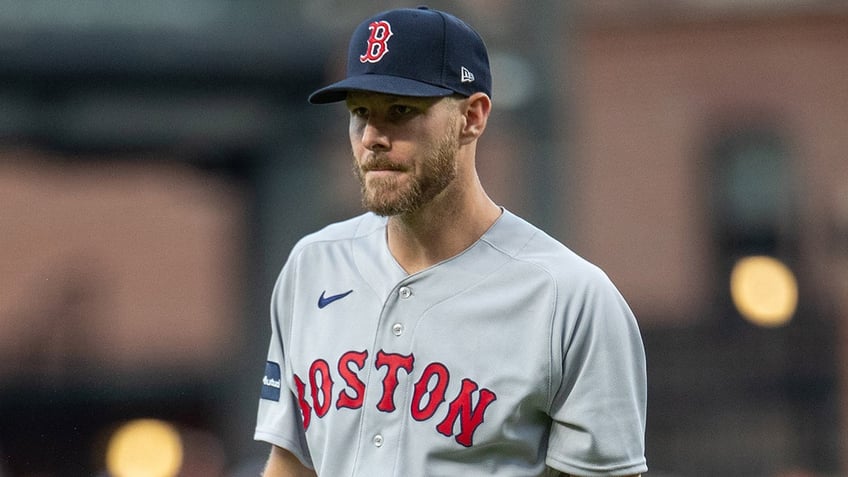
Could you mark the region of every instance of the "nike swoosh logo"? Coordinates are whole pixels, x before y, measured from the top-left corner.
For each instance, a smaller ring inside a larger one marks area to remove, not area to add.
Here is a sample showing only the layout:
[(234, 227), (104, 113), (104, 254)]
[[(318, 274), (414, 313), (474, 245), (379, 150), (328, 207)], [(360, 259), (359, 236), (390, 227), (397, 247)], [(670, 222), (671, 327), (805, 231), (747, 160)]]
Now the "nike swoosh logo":
[(346, 297), (354, 291), (349, 289), (349, 291), (342, 293), (325, 297), (326, 290), (325, 292), (324, 290), (318, 300), (318, 308), (322, 309), (334, 302)]

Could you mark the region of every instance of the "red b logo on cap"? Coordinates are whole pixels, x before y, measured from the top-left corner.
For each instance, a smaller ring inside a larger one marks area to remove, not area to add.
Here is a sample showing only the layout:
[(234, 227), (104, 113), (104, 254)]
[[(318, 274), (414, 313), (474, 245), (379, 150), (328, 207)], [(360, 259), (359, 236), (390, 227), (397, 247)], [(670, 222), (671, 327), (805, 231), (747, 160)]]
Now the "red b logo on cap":
[(370, 35), (367, 44), (367, 50), (365, 54), (358, 57), (362, 63), (370, 62), (375, 63), (381, 60), (384, 55), (388, 52), (387, 41), (393, 35), (389, 22), (384, 21), (374, 21), (369, 25)]

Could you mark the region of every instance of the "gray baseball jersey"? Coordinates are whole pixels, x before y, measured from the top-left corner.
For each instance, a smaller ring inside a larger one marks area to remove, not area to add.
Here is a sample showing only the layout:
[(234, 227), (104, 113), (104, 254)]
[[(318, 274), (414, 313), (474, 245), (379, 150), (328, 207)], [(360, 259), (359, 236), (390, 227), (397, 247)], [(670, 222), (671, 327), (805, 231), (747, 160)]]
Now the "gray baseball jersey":
[(506, 210), (499, 219), (476, 243), (459, 255), (411, 276), (396, 263), (386, 244), (386, 219), (369, 213), (326, 228), (301, 240), (294, 248), (274, 289), (271, 308), (272, 336), (262, 385), (255, 438), (287, 449), (322, 476), (555, 476), (555, 470), (578, 475), (627, 475), (647, 471), (644, 450), (646, 387), (644, 350), (634, 315), (605, 274), (552, 238)]

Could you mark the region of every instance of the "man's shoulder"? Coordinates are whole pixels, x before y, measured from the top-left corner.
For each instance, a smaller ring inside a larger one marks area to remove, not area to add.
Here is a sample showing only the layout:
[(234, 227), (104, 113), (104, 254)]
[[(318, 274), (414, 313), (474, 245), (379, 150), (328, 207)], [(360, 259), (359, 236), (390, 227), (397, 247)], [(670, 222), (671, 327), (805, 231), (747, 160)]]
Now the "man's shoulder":
[(559, 240), (550, 235), (540, 228), (513, 214), (505, 213), (503, 226), (495, 238), (495, 242), (503, 248), (515, 260), (545, 270), (554, 280), (573, 280), (577, 278), (595, 280), (607, 280), (606, 275), (599, 267), (582, 256)]

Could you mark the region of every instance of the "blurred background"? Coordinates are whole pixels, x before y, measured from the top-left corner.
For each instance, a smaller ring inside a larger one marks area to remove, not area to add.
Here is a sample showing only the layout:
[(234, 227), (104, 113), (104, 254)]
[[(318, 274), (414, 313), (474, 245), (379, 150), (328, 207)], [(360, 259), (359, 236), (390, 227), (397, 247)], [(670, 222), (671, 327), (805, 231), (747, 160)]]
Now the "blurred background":
[[(269, 333), (268, 305), (274, 281), (293, 243), (303, 234), (361, 211), (346, 135), (347, 114), (341, 106), (310, 106), (307, 93), (342, 76), (349, 33), (362, 19), (378, 11), (420, 2), (320, 0), (0, 0), (0, 477), (103, 476), (256, 477), (268, 453), (268, 445), (251, 441)], [(606, 270), (634, 308), (643, 331), (649, 366), (647, 450), (651, 476), (848, 476), (848, 355), (848, 98), (848, 3), (835, 0), (467, 0), (428, 2), (463, 17), (485, 36), (493, 60), (495, 109), (477, 159), (483, 181), (495, 201), (530, 220)]]

